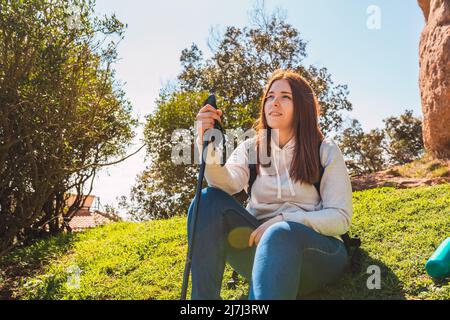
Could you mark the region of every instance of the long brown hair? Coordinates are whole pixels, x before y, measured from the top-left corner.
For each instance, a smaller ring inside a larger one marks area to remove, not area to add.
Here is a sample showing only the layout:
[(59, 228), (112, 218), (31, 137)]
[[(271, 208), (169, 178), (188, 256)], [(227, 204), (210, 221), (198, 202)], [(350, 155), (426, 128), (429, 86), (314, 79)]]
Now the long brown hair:
[[(257, 169), (259, 174), (259, 166), (267, 167), (272, 164), (260, 164), (260, 150), (262, 146), (267, 145), (267, 154), (270, 159), (271, 153), (271, 149), (270, 145), (271, 137), (271, 129), (268, 125), (264, 110), (267, 95), (275, 81), (284, 79), (288, 81), (292, 91), (294, 110), (294, 128), (295, 144), (294, 153), (289, 172), (291, 178), (296, 182), (303, 182), (313, 184), (319, 180), (319, 168), (320, 162), (319, 147), (324, 137), (321, 131), (318, 120), (320, 113), (320, 107), (313, 90), (306, 80), (299, 74), (291, 70), (276, 70), (269, 79), (262, 97), (259, 117), (254, 126), (257, 131)], [(268, 142), (265, 145), (264, 141)]]

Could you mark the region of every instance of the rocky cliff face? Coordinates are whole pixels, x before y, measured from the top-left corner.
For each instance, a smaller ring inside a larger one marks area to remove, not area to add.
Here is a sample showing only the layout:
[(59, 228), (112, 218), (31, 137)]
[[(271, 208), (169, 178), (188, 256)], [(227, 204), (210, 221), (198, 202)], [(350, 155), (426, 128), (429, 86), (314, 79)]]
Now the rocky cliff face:
[(420, 84), (422, 103), (423, 117), (423, 137), (426, 150), (434, 157), (442, 159), (450, 159), (450, 0), (418, 0), (418, 3), (424, 13), (426, 24), (421, 36), (420, 43)]

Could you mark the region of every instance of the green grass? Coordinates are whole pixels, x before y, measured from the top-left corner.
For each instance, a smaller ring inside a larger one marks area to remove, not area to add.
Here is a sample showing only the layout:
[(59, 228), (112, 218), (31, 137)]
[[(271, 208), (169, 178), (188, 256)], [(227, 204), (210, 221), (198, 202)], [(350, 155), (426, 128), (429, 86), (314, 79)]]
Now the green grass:
[(450, 162), (442, 160), (433, 159), (430, 155), (426, 154), (419, 159), (413, 161), (409, 163), (391, 168), (386, 172), (396, 176), (408, 178), (443, 178), (450, 177)]
[[(154, 221), (143, 223), (116, 223), (74, 235), (62, 235), (46, 240), (39, 241), (29, 247), (18, 249), (0, 261), (0, 291), (18, 299), (179, 299), (186, 252), (186, 217), (179, 217), (164, 221)], [(360, 260), (361, 270), (354, 274), (347, 273), (337, 282), (306, 298), (331, 299), (450, 299), (450, 285), (448, 279), (438, 282), (430, 278), (426, 273), (424, 267), (425, 262), (441, 242), (450, 235), (450, 184), (409, 189), (380, 188), (353, 193), (354, 211), (352, 233), (360, 235), (363, 241)], [(229, 290), (225, 284), (230, 279), (232, 270), (227, 266), (225, 273), (222, 299), (239, 299), (247, 297), (248, 285), (242, 277), (236, 289)], [(369, 290), (366, 285), (369, 276), (366, 272), (369, 265), (378, 265), (381, 270), (381, 290)], [(70, 281), (71, 273), (75, 267), (81, 270), (79, 283)]]

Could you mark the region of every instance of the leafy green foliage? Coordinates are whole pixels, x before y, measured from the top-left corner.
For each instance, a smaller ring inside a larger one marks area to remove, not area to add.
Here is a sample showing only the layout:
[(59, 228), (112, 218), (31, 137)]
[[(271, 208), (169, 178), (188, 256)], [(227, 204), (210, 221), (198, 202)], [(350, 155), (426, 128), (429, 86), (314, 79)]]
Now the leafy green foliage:
[(412, 162), (424, 155), (424, 149), (422, 137), (422, 123), (420, 119), (414, 117), (411, 110), (405, 110), (404, 114), (397, 117), (389, 117), (383, 120), (385, 124), (385, 128), (381, 129), (373, 129), (368, 133), (364, 133), (358, 120), (354, 119), (349, 126), (342, 131), (342, 133), (336, 136), (344, 155), (348, 158), (347, 163), (349, 170), (356, 175), (376, 172), (382, 170), (388, 165), (401, 165)]
[(377, 129), (372, 130), (368, 133), (364, 133), (358, 120), (354, 119), (349, 127), (343, 130), (342, 134), (338, 135), (336, 138), (344, 155), (348, 158), (346, 162), (348, 167), (352, 174), (370, 173), (379, 171), (384, 168), (385, 160), (383, 156), (384, 154), (384, 132)]
[[(30, 237), (41, 236), (49, 231), (52, 235), (66, 227), (77, 206), (81, 204), (83, 191), (89, 193), (92, 188), (89, 184), (101, 166), (113, 158), (123, 155), (125, 148), (133, 136), (132, 128), (136, 123), (131, 114), (131, 107), (114, 75), (112, 64), (117, 60), (116, 45), (122, 39), (125, 27), (115, 16), (99, 18), (93, 17), (95, 1), (90, 0), (52, 1), (48, 0), (12, 1), (1, 0), (0, 5), (0, 51), (2, 56), (0, 66), (0, 254)], [(72, 208), (64, 208), (68, 191), (77, 193), (78, 197)]]
[[(164, 100), (160, 100), (158, 111), (148, 117), (145, 132), (145, 140), (148, 148), (148, 152), (152, 157), (152, 164), (137, 177), (136, 182), (130, 193), (130, 199), (122, 198), (121, 207), (126, 209), (134, 220), (138, 221), (171, 217), (186, 209), (194, 195), (194, 187), (196, 183), (197, 168), (194, 164), (194, 151), (193, 147), (194, 135), (194, 130), (193, 126), (197, 112), (197, 106), (201, 105), (209, 93), (204, 92), (197, 93), (182, 92), (170, 96)], [(175, 144), (183, 140), (175, 138), (174, 133), (181, 128), (186, 128), (184, 137), (187, 149), (185, 152), (190, 159), (187, 163), (177, 164), (171, 159)]]
[(390, 117), (382, 121), (386, 124), (384, 130), (389, 141), (389, 146), (387, 151), (390, 157), (390, 162), (393, 164), (397, 164), (401, 165), (412, 161), (423, 155), (424, 149), (422, 133), (422, 121), (418, 118), (414, 118), (412, 110), (407, 110), (399, 117)]

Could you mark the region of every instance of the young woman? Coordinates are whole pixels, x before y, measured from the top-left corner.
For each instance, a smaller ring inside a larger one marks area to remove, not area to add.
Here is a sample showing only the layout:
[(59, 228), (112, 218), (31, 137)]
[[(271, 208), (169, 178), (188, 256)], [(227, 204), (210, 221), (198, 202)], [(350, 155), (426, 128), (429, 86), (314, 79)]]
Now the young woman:
[[(250, 283), (249, 299), (292, 299), (315, 290), (337, 279), (344, 272), (348, 256), (341, 236), (350, 228), (352, 213), (352, 193), (350, 180), (340, 148), (330, 139), (324, 139), (318, 124), (319, 106), (311, 86), (299, 75), (289, 70), (278, 70), (271, 77), (262, 98), (260, 115), (257, 124), (257, 137), (245, 141), (238, 146), (227, 160), (225, 166), (207, 161), (205, 176), (209, 186), (202, 191), (198, 215), (191, 268), (192, 276), (192, 286), (191, 299), (219, 299), (226, 261)], [(231, 196), (248, 187), (250, 153), (255, 147), (257, 156), (257, 177), (251, 190), (251, 197), (246, 209)], [(214, 120), (221, 121), (222, 112), (208, 105), (200, 110), (196, 119), (202, 123), (197, 144), (201, 152), (204, 131), (214, 126)], [(193, 201), (188, 211), (188, 238), (191, 239)], [(320, 164), (324, 168), (319, 194), (313, 184), (318, 181)], [(270, 160), (263, 163), (261, 154)]]

